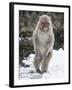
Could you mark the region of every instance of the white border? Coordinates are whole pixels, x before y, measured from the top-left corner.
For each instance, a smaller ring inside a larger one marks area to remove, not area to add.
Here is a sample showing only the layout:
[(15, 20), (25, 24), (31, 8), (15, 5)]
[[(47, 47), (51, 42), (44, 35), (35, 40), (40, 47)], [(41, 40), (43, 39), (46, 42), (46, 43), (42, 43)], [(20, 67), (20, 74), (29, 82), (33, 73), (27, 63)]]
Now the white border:
[[(63, 82), (68, 82), (68, 76), (69, 78), (68, 73), (69, 68), (68, 64), (69, 66), (68, 57), (69, 59), (68, 52), (69, 54), (68, 50), (68, 46), (69, 48), (68, 43), (69, 37), (68, 39), (69, 35), (68, 37), (68, 31), (69, 27), (68, 24), (69, 26), (68, 22), (69, 24), (68, 20), (68, 16), (69, 18), (68, 13), (69, 12), (68, 8), (52, 7), (39, 6), (35, 6), (23, 5), (14, 5), (14, 85), (17, 85), (15, 86), (20, 85), (29, 85), (38, 84), (42, 84), (46, 83), (44, 84), (49, 83), (63, 83), (61, 82), (65, 83)], [(28, 10), (35, 11), (40, 11), (55, 12), (64, 12), (64, 55), (65, 53), (64, 57), (65, 55), (64, 60), (65, 61), (64, 64), (65, 62), (64, 69), (65, 72), (64, 73), (64, 78), (63, 78), (59, 80), (56, 78), (55, 80), (51, 79), (45, 80), (47, 79), (43, 80), (42, 79), (34, 80), (36, 79), (32, 80), (33, 79), (29, 80), (19, 80), (18, 77), (18, 66), (19, 62), (18, 64), (19, 58), (19, 10), (26, 10), (30, 11)], [(55, 81), (57, 82), (52, 82)]]

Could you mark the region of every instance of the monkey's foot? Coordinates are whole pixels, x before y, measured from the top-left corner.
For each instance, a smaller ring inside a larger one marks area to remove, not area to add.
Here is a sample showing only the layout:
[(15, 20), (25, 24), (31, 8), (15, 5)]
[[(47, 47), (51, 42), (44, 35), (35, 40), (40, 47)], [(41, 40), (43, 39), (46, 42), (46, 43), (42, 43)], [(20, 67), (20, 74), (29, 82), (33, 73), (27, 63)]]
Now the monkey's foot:
[(42, 71), (42, 74), (48, 72), (46, 71)]
[(39, 73), (42, 74), (42, 72), (38, 69), (36, 70), (38, 74)]

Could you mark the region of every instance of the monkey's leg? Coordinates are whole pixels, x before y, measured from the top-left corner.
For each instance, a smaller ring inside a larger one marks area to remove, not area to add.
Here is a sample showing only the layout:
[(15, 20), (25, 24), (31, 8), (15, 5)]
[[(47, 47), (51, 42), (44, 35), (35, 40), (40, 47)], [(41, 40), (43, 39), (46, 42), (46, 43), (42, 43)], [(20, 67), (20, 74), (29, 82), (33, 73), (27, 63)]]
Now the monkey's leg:
[(49, 63), (52, 57), (52, 54), (54, 53), (50, 52), (49, 51), (48, 56), (44, 57), (42, 63), (41, 67), (42, 73), (47, 72), (48, 66)]
[(42, 56), (35, 56), (34, 63), (35, 68), (38, 73), (41, 73), (40, 69), (41, 57)]

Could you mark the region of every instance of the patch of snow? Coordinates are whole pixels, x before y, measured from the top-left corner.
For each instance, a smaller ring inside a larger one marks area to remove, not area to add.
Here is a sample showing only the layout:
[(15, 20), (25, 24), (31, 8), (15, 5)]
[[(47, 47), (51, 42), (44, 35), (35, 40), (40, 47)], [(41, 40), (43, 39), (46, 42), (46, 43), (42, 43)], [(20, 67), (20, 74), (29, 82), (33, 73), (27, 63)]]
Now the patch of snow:
[(35, 72), (35, 69), (33, 63), (34, 58), (35, 54), (30, 54), (28, 58), (26, 59), (28, 60), (23, 60), (23, 62), (27, 65), (31, 66), (29, 67), (25, 67), (19, 66), (19, 78), (20, 80), (29, 79), (46, 79), (50, 78), (48, 79), (60, 78), (64, 78), (64, 50), (60, 48), (59, 50), (53, 50), (53, 56), (51, 60), (48, 68), (48, 72), (45, 73), (41, 75), (41, 74)]

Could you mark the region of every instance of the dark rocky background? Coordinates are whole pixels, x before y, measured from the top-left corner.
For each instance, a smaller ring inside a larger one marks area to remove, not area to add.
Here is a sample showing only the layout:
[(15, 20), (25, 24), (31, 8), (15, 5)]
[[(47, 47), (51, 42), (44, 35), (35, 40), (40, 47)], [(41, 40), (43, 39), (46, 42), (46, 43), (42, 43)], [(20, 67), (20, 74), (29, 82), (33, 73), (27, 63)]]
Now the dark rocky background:
[(29, 54), (34, 53), (32, 40), (32, 36), (33, 30), (34, 30), (36, 25), (38, 21), (40, 16), (44, 14), (49, 15), (50, 16), (52, 21), (54, 34), (55, 36), (55, 40), (54, 49), (56, 49), (63, 48), (64, 50), (64, 13), (58, 12), (43, 12), (39, 11), (41, 12), (37, 11), (19, 11), (19, 63), (21, 64), (23, 59), (27, 58)]

